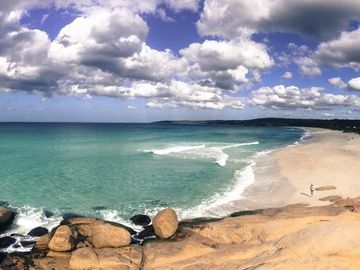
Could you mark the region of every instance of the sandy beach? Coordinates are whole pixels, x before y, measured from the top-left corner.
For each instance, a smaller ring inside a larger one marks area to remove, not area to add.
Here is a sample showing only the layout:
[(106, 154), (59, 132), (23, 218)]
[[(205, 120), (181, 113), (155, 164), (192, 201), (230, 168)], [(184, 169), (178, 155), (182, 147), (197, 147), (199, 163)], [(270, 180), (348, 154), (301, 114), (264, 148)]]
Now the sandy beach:
[[(278, 167), (278, 173), (294, 188), (285, 201), (287, 204), (300, 203), (306, 203), (312, 205), (321, 205), (327, 203), (318, 199), (335, 195), (345, 198), (359, 196), (360, 192), (360, 136), (356, 134), (323, 129), (309, 129), (312, 136), (307, 142), (271, 153), (276, 158)], [(313, 184), (315, 188), (332, 186), (337, 189), (314, 191), (313, 197), (310, 197), (310, 185)]]

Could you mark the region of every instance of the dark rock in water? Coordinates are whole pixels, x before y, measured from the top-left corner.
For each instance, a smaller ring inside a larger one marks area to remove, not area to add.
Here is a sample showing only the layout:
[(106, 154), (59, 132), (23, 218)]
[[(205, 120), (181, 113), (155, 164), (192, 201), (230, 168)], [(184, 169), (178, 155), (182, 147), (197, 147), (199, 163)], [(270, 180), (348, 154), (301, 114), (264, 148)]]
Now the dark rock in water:
[(137, 236), (135, 235), (131, 237), (131, 244), (141, 244), (142, 240), (135, 237)]
[(35, 241), (20, 241), (21, 246), (23, 247), (27, 247), (31, 245), (33, 245), (37, 242)]
[(39, 237), (45, 235), (49, 233), (48, 229), (43, 227), (37, 227), (33, 229), (28, 233), (28, 236), (37, 237)]
[(17, 249), (21, 247), (22, 246), (18, 243), (17, 243), (13, 245), (13, 248)]
[(136, 215), (130, 218), (131, 221), (136, 225), (145, 226), (150, 224), (151, 222), (151, 218), (148, 216), (147, 215), (139, 214), (140, 215)]
[(15, 233), (10, 234), (11, 237), (24, 237), (24, 235)]
[(6, 258), (7, 254), (8, 253), (2, 252), (0, 252), (0, 263)]
[(17, 270), (16, 264), (13, 262), (9, 256), (8, 254), (2, 261), (0, 264), (0, 269), (13, 270)]
[(62, 216), (63, 220), (61, 221), (60, 225), (67, 225), (69, 224), (68, 220), (72, 218), (81, 218), (85, 216), (83, 216), (78, 214), (72, 213), (64, 213)]
[(138, 233), (137, 238), (140, 239), (144, 239), (146, 238), (155, 236), (155, 234), (154, 227), (151, 225), (146, 225), (148, 226), (144, 226), (144, 230)]
[(93, 210), (105, 210), (108, 208), (104, 206), (95, 206), (97, 207), (92, 207)]
[(8, 248), (10, 246), (16, 242), (16, 239), (13, 238), (9, 236), (5, 236), (5, 237), (0, 238), (0, 249)]
[(7, 208), (0, 206), (0, 233), (4, 230), (10, 226), (15, 216), (15, 213), (11, 210)]
[(29, 269), (33, 269), (32, 267), (34, 266), (34, 262), (30, 253), (16, 252), (15, 253), (9, 254), (7, 255), (0, 265), (0, 269), (9, 270), (17, 270), (21, 269), (24, 270)]
[(43, 211), (46, 218), (50, 218), (50, 217), (54, 216), (54, 213), (48, 210), (45, 210)]

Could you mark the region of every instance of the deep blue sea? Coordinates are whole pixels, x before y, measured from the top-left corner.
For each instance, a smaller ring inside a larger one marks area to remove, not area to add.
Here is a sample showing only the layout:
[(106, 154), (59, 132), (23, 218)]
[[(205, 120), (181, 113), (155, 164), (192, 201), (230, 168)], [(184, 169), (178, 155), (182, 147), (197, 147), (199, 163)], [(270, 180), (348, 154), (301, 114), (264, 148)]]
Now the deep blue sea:
[[(276, 149), (299, 141), (305, 131), (295, 128), (249, 128), (220, 125), (129, 124), (9, 124), (0, 124), (0, 200), (6, 202), (19, 211), (15, 231), (25, 232), (36, 225), (53, 226), (57, 224), (64, 213), (71, 213), (94, 216), (125, 223), (133, 214), (142, 213), (153, 214), (158, 208), (169, 207), (177, 208), (180, 218), (185, 218), (193, 213), (197, 215), (205, 215), (208, 208), (221, 205), (240, 197), (245, 188), (254, 182), (251, 164), (255, 153)], [(228, 213), (218, 211), (215, 215), (224, 215)]]

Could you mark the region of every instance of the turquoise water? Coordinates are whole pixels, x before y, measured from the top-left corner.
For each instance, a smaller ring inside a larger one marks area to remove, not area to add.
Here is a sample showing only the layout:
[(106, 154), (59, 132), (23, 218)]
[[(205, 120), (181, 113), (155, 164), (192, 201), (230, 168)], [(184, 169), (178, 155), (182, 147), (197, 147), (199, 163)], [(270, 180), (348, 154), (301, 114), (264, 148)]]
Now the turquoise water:
[(294, 128), (249, 128), (225, 126), (177, 125), (165, 124), (0, 124), (0, 175), (1, 179), (0, 200), (8, 202), (11, 206), (19, 208), (23, 215), (36, 216), (35, 220), (18, 221), (25, 223), (39, 222), (39, 218), (46, 218), (35, 210), (42, 208), (57, 214), (72, 213), (89, 215), (116, 220), (124, 220), (137, 213), (149, 213), (161, 207), (174, 207), (178, 209), (194, 209), (211, 198), (220, 199), (236, 185), (239, 192), (251, 183), (241, 171), (245, 169), (253, 155), (258, 152), (278, 148), (298, 141), (303, 134), (303, 130)]

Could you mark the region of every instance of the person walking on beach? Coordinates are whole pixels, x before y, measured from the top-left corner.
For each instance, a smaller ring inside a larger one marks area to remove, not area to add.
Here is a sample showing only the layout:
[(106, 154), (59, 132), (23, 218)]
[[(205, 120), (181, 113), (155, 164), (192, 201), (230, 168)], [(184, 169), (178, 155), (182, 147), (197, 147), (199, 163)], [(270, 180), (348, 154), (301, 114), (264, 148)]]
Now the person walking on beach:
[(313, 184), (311, 184), (310, 189), (311, 197), (312, 197), (314, 192), (314, 188)]

